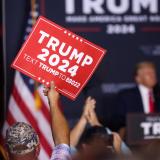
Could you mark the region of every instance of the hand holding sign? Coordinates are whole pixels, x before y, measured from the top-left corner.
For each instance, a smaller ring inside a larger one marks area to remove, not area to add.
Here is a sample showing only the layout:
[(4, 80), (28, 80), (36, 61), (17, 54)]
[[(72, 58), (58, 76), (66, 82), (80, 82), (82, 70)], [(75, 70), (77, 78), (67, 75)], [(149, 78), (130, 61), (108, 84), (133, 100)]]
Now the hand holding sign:
[(13, 63), (12, 67), (34, 79), (35, 80), (48, 86), (51, 81), (54, 81), (57, 88), (57, 91), (70, 98), (75, 99), (83, 88), (91, 76), (102, 59), (105, 53), (104, 49), (86, 40), (48, 20), (43, 17), (40, 17), (37, 22), (27, 40), (24, 44)]
[(44, 95), (48, 97), (49, 103), (55, 104), (53, 103), (58, 103), (58, 101), (60, 97), (59, 93), (56, 91), (56, 88), (54, 82), (53, 81), (50, 83), (50, 87), (45, 87), (44, 85), (44, 90), (43, 91)]

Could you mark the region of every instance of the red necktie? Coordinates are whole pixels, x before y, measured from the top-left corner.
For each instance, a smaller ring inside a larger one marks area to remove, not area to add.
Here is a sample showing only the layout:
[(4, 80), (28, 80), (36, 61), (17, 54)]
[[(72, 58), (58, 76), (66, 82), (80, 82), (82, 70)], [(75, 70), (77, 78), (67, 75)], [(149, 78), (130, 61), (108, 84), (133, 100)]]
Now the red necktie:
[(154, 113), (155, 111), (155, 106), (154, 99), (152, 91), (149, 91), (149, 111), (150, 113)]

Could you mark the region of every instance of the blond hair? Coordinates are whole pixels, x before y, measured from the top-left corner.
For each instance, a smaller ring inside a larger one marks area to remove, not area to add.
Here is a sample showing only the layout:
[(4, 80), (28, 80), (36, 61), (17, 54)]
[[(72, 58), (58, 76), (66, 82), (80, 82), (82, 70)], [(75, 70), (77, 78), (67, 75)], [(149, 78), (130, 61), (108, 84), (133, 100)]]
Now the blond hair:
[(153, 63), (149, 61), (145, 61), (141, 62), (138, 62), (140, 63), (136, 64), (134, 71), (134, 77), (137, 76), (138, 71), (143, 68), (148, 67), (150, 67), (154, 69), (156, 68), (154, 63)]

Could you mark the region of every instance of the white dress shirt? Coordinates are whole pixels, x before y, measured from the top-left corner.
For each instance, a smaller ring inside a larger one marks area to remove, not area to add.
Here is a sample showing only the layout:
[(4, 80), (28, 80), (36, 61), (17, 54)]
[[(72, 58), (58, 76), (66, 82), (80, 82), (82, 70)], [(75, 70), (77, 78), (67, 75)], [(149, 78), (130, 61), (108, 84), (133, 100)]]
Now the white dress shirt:
[(150, 113), (149, 98), (149, 90), (150, 92), (149, 88), (145, 87), (145, 86), (141, 84), (139, 85), (138, 86), (139, 90), (141, 95), (143, 107), (144, 113), (148, 114), (149, 113)]

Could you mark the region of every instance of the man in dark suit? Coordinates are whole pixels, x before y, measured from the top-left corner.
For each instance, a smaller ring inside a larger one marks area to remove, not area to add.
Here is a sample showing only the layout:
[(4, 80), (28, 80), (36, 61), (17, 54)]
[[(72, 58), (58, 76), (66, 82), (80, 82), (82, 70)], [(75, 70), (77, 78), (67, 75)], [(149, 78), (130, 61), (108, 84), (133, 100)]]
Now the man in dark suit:
[(115, 113), (116, 111), (115, 122), (116, 124), (123, 139), (123, 137), (125, 132), (126, 120), (126, 115), (129, 113), (145, 113), (147, 114), (160, 112), (160, 88), (158, 85), (155, 66), (153, 63), (149, 62), (142, 62), (138, 64), (137, 64), (135, 68), (134, 78), (137, 85), (133, 88), (124, 90), (119, 92), (117, 102)]

